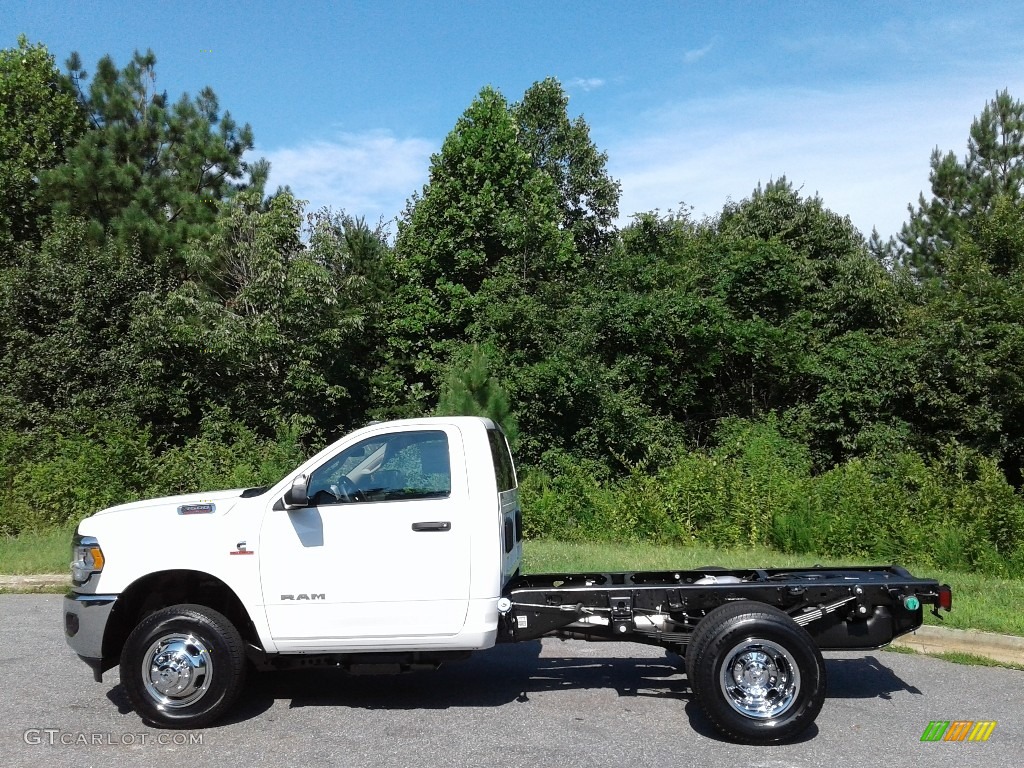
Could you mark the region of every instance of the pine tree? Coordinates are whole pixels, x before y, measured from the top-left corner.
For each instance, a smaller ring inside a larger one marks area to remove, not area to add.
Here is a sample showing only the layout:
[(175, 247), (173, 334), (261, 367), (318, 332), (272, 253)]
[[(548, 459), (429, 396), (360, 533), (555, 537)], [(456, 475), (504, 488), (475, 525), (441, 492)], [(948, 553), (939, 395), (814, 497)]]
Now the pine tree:
[[(226, 111), (222, 116), (215, 92), (205, 87), (194, 100), (185, 94), (172, 105), (166, 93), (156, 91), (156, 56), (150, 51), (135, 54), (127, 67), (119, 70), (108, 55), (100, 60), (87, 92), (82, 88), (87, 76), (76, 53), (67, 61), (70, 77), (77, 89), (79, 102), (88, 117), (90, 128), (67, 154), (66, 162), (39, 175), (43, 197), (59, 211), (87, 219), (96, 242), (111, 236), (126, 242), (138, 241), (143, 256), (155, 262), (164, 254), (177, 255), (188, 240), (209, 238), (215, 228), (218, 205), (245, 184), (246, 173), (252, 171), (249, 182), (260, 189), (268, 168), (263, 161), (249, 166), (242, 157), (254, 145), (250, 125), (239, 126)], [(181, 267), (176, 260), (170, 267)]]
[(981, 217), (992, 211), (997, 200), (1004, 199), (1015, 205), (1020, 203), (1024, 189), (1024, 102), (1013, 99), (1007, 90), (1003, 90), (987, 103), (970, 128), (967, 153), (962, 163), (951, 150), (944, 154), (937, 148), (933, 150), (929, 177), (932, 194), (930, 201), (921, 194), (916, 210), (909, 205), (910, 219), (898, 236), (904, 248), (902, 259), (920, 278), (941, 275), (945, 266), (945, 254), (959, 239), (974, 232)]
[(435, 412), (438, 416), (455, 415), (482, 416), (489, 418), (503, 428), (510, 442), (514, 445), (518, 436), (518, 422), (510, 406), (508, 395), (495, 377), (490, 374), (491, 362), (486, 350), (475, 343), (468, 351), (469, 355), (467, 360), (465, 352), (450, 365), (441, 391), (438, 405)]

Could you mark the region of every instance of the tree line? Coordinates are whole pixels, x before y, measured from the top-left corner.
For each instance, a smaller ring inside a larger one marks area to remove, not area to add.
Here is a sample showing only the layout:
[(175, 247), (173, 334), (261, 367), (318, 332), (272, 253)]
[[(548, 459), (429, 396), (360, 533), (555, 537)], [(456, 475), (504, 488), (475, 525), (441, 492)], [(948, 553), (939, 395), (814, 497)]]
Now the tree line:
[[(1024, 537), (1024, 369), (1024, 103), (998, 92), (969, 127), (966, 156), (934, 150), (928, 184), (896, 238), (866, 237), (845, 217), (780, 177), (702, 220), (685, 210), (640, 213), (619, 229), (619, 189), (583, 118), (569, 116), (567, 95), (555, 78), (538, 81), (515, 102), (491, 87), (480, 90), (431, 159), (428, 183), (411, 194), (394, 233), (349, 211), (308, 211), (287, 187), (267, 193), (269, 165), (251, 158), (253, 131), (223, 110), (211, 88), (173, 100), (155, 89), (156, 56), (137, 53), (123, 69), (104, 56), (90, 76), (75, 55), (59, 70), (46, 47), (22, 38), (0, 58), (0, 528), (10, 532), (87, 513), (99, 503), (211, 481), (267, 481), (293, 458), (369, 420), (446, 412), (487, 412), (507, 425), (540, 510), (537, 533), (563, 535), (581, 518), (550, 495), (566, 478), (585, 477), (596, 486), (566, 493), (584, 499), (652, 477), (696, 454), (734, 468), (746, 445), (773, 444), (808, 480), (867, 466), (865, 482), (898, 481), (897, 467), (925, 467), (979, 498), (976, 516), (1007, 518), (979, 533), (993, 562), (1011, 563)], [(710, 526), (672, 525), (658, 535), (699, 537)], [(52, 500), (42, 519), (38, 498)]]

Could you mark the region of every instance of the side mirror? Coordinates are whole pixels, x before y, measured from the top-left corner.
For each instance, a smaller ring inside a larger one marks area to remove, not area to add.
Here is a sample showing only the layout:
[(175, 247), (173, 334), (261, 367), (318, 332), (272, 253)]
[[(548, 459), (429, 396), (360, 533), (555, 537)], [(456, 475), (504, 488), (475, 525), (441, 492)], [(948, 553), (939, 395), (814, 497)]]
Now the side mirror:
[(285, 493), (283, 498), (286, 507), (295, 507), (299, 508), (308, 506), (309, 502), (308, 493), (308, 478), (304, 475), (299, 475), (293, 482), (291, 486)]

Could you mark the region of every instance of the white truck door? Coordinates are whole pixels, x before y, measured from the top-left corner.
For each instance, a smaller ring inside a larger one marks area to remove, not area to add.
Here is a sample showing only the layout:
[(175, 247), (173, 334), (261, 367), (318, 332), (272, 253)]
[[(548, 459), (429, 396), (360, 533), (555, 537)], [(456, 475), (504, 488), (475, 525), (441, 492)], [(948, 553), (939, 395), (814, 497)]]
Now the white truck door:
[(425, 429), (389, 429), (339, 451), (311, 471), (308, 481), (309, 505), (304, 509), (267, 511), (260, 539), (261, 574), (264, 602), (271, 632), (280, 650), (356, 646), (364, 639), (455, 635), (464, 627), (470, 591), (470, 543), (468, 488), (460, 431), (451, 425)]

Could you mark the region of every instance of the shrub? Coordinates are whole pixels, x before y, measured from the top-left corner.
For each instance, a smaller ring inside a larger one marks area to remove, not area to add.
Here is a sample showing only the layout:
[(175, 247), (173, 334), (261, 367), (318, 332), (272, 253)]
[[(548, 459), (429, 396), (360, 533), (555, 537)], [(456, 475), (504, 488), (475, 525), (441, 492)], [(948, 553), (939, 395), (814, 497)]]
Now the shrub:
[(270, 441), (259, 438), (254, 432), (239, 424), (218, 422), (207, 425), (205, 421), (200, 435), (187, 441), (183, 446), (167, 448), (155, 460), (155, 471), (152, 482), (145, 495), (149, 497), (220, 489), (239, 488), (274, 484), (304, 459), (299, 442), (298, 426), (292, 425), (280, 425), (276, 440)]
[[(13, 464), (6, 467), (7, 481), (0, 511), (0, 529), (10, 536), (26, 529), (36, 529), (59, 525), (87, 516), (99, 509), (139, 497), (153, 470), (147, 432), (119, 422), (103, 422), (83, 434), (64, 435), (44, 433), (31, 437), (25, 436), (19, 441), (20, 453)], [(7, 445), (12, 444), (8, 435)]]
[(526, 536), (533, 538), (703, 543), (713, 546), (770, 546), (783, 552), (810, 553), (1005, 575), (1024, 575), (1024, 499), (1009, 486), (993, 460), (953, 443), (931, 462), (910, 451), (852, 459), (816, 476), (806, 447), (782, 436), (774, 419), (753, 422), (735, 419), (725, 422), (717, 433), (717, 447), (710, 451), (682, 451), (671, 461), (652, 472), (636, 466), (625, 477), (608, 478), (596, 464), (561, 455), (552, 458), (543, 470), (526, 473), (523, 484)]
[(521, 500), (524, 510), (524, 535), (531, 538), (559, 538), (571, 541), (582, 541), (590, 538), (605, 539), (597, 520), (597, 498), (606, 492), (600, 483), (605, 470), (595, 462), (574, 458), (567, 454), (551, 452), (543, 457), (543, 466), (525, 471), (520, 486)]
[(223, 488), (246, 487), (276, 482), (303, 459), (298, 425), (282, 425), (275, 440), (265, 440), (240, 425), (220, 422), (204, 426), (204, 433), (175, 448), (154, 441), (147, 429), (124, 423), (113, 421), (99, 423), (84, 433), (67, 435), (48, 432), (24, 435), (7, 431), (0, 434), (0, 535), (16, 535), (22, 531), (73, 523), (108, 506), (150, 497)]

